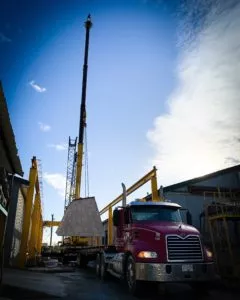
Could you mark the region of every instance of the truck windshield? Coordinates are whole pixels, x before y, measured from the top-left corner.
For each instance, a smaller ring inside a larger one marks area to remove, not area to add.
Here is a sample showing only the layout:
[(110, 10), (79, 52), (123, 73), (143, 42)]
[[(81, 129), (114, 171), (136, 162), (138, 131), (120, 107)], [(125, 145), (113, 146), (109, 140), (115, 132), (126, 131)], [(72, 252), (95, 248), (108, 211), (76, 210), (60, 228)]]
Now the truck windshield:
[(176, 207), (156, 206), (140, 205), (142, 206), (132, 206), (131, 209), (132, 220), (135, 221), (161, 221), (178, 222), (182, 222), (180, 212), (178, 208)]

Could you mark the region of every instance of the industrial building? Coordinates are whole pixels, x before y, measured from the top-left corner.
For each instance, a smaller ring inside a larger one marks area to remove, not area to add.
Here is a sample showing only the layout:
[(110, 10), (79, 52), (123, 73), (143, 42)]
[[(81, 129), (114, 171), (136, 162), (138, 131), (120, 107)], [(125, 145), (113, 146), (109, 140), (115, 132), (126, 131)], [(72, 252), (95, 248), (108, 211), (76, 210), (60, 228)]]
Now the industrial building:
[(8, 221), (7, 221), (5, 237), (4, 250), (4, 258), (5, 266), (18, 266), (19, 255), (22, 235), (23, 221), (25, 200), (26, 202), (27, 188), (29, 184), (28, 181), (18, 177), (13, 177), (13, 183), (11, 192), (11, 196), (9, 206)]
[(22, 187), (28, 185), (27, 181), (22, 179), (23, 173), (22, 167), (18, 153), (14, 134), (11, 123), (1, 82), (0, 83), (0, 160), (0, 233), (1, 253), (1, 257), (3, 260), (3, 244), (4, 246), (4, 262), (6, 265), (10, 264), (14, 265), (14, 259), (18, 253), (21, 239), (21, 226), (23, 218), (24, 202), (23, 200), (25, 196)]
[(223, 193), (231, 193), (236, 195), (240, 193), (240, 165), (236, 165), (236, 166), (220, 170), (216, 172), (192, 179), (175, 184), (163, 187), (162, 191), (165, 199), (168, 199), (179, 204), (183, 207), (188, 209), (191, 215), (192, 219), (192, 224), (200, 230), (201, 224), (201, 217), (206, 205), (210, 203), (215, 200), (216, 194)]
[(42, 218), (41, 195), (41, 189), (42, 185), (41, 178), (41, 165), (40, 161), (33, 157), (28, 181), (22, 178), (23, 172), (17, 148), (8, 110), (6, 101), (1, 83), (0, 84), (0, 171), (0, 227), (1, 259), (4, 259), (4, 266), (24, 267), (26, 260), (26, 253), (29, 252), (34, 261), (36, 255), (40, 253), (42, 236)]

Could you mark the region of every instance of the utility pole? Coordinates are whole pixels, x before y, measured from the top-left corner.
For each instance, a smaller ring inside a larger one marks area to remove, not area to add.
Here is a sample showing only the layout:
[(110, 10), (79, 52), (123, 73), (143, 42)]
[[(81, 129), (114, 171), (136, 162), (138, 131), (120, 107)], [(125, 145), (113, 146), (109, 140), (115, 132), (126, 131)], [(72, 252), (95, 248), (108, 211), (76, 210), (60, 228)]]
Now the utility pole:
[[(50, 248), (52, 245), (52, 237), (53, 231), (53, 227), (51, 224), (51, 228), (50, 226), (51, 230), (50, 237)], [(51, 221), (53, 222), (54, 220), (54, 214), (51, 215), (52, 217)]]
[(89, 14), (88, 17), (85, 23), (86, 33), (85, 44), (84, 63), (83, 68), (82, 89), (81, 105), (80, 112), (79, 136), (78, 139), (77, 160), (76, 176), (75, 195), (76, 199), (80, 198), (81, 179), (82, 171), (83, 148), (84, 133), (84, 129), (86, 125), (86, 95), (87, 81), (88, 61), (89, 39), (90, 29), (92, 26), (91, 17)]

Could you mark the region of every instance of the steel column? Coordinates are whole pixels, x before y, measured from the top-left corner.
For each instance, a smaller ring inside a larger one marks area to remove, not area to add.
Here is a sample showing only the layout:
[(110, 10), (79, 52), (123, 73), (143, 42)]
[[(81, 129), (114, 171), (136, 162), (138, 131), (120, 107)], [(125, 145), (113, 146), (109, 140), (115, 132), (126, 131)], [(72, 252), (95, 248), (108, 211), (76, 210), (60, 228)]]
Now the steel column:
[(113, 220), (112, 211), (112, 207), (109, 207), (108, 212), (108, 245), (112, 245), (113, 243)]

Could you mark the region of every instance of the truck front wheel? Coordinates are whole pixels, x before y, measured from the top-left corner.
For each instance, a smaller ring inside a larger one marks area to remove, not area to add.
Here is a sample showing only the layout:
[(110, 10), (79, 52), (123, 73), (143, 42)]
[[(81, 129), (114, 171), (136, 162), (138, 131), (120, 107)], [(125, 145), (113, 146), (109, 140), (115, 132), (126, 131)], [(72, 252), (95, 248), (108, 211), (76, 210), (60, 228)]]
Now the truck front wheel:
[(136, 280), (136, 270), (134, 258), (130, 255), (127, 260), (126, 273), (126, 279), (129, 291), (132, 295), (139, 295), (140, 291), (140, 281)]

